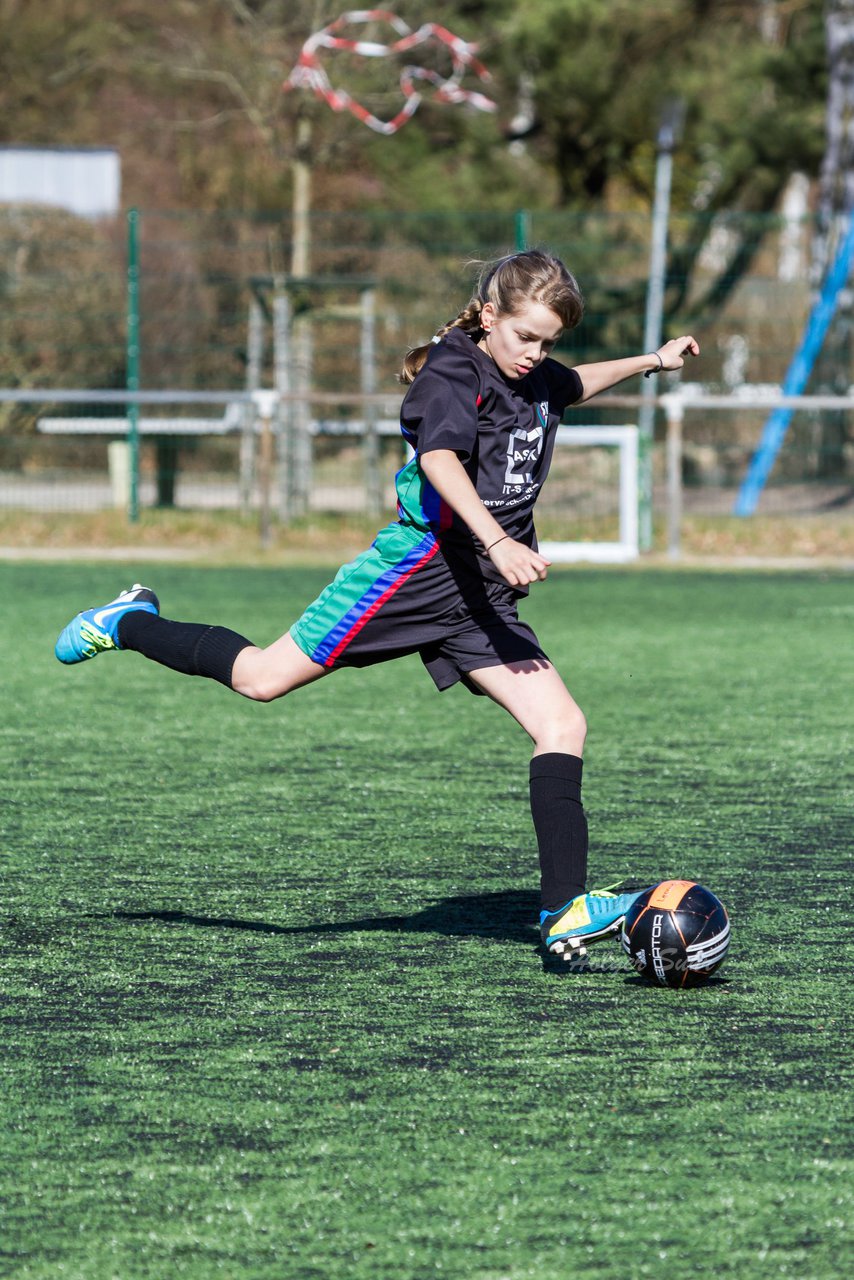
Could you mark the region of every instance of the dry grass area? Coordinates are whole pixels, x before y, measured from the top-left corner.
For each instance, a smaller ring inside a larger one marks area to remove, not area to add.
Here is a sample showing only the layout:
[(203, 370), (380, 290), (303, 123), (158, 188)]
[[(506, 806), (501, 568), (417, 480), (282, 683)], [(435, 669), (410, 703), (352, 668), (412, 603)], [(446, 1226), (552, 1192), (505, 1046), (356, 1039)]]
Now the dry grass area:
[[(700, 557), (762, 558), (815, 559), (822, 562), (835, 561), (854, 563), (854, 515), (819, 515), (734, 517), (730, 516), (686, 516), (682, 530), (682, 550), (686, 555)], [(663, 530), (658, 530), (657, 549), (664, 549), (665, 541)]]
[[(0, 549), (6, 557), (122, 556), (127, 554), (155, 558), (197, 559), (225, 564), (264, 564), (275, 563), (330, 564), (350, 557), (371, 542), (377, 523), (360, 515), (310, 515), (289, 526), (273, 525), (268, 546), (262, 546), (257, 518), (242, 518), (231, 512), (171, 511), (144, 509), (137, 524), (130, 524), (121, 512), (65, 513), (0, 512)], [(686, 558), (704, 560), (791, 560), (854, 565), (854, 514), (836, 511), (819, 514), (763, 515), (748, 518), (686, 514), (682, 529), (682, 553)], [(549, 538), (578, 536), (574, 531), (547, 520), (541, 524), (541, 535)], [(662, 520), (656, 530), (655, 553), (667, 554), (666, 531)], [(586, 531), (590, 537), (614, 536), (604, 528)]]
[(361, 550), (376, 532), (376, 523), (357, 516), (309, 516), (288, 527), (274, 523), (267, 546), (263, 547), (257, 518), (244, 518), (232, 512), (143, 509), (137, 523), (130, 523), (121, 511), (108, 510), (92, 513), (54, 513), (0, 512), (0, 546), (11, 556), (17, 551), (23, 556), (76, 553), (80, 556), (129, 553), (155, 557), (210, 560), (225, 564), (287, 562), (327, 564)]

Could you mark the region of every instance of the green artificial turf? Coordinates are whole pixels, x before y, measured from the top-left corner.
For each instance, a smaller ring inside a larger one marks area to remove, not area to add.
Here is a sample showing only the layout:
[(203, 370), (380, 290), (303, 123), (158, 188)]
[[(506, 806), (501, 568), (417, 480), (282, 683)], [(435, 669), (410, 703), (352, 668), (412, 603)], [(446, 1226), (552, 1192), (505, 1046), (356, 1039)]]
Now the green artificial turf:
[[(555, 571), (524, 609), (591, 720), (584, 793), (591, 827), (591, 882), (699, 878), (730, 907), (735, 940), (718, 980), (695, 992), (649, 988), (627, 969), (615, 943), (599, 944), (589, 975), (550, 974), (536, 951), (536, 856), (527, 803), (527, 739), (498, 709), (460, 689), (438, 696), (417, 659), (335, 676), (268, 707), (246, 703), (211, 682), (181, 678), (130, 653), (64, 669), (51, 654), (57, 632), (77, 609), (109, 599), (139, 572), (120, 565), (0, 565), (3, 670), (2, 777), (0, 1275), (91, 1280), (181, 1277), (511, 1280), (551, 1277), (789, 1277), (836, 1280), (851, 1262), (851, 963), (843, 948), (850, 910), (852, 585), (845, 577), (601, 570)], [(163, 568), (145, 570), (168, 615), (224, 623), (267, 644), (328, 579), (323, 571)]]

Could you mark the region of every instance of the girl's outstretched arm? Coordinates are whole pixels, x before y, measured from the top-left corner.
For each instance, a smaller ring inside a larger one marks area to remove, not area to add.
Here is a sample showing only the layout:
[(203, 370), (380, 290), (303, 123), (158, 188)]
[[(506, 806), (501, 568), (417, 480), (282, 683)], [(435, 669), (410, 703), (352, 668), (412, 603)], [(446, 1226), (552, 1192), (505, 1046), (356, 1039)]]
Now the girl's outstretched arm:
[(581, 379), (585, 394), (575, 403), (583, 403), (630, 377), (650, 371), (675, 370), (683, 367), (685, 355), (699, 356), (699, 345), (691, 335), (684, 335), (666, 342), (655, 352), (633, 357), (576, 366), (576, 371)]
[(526, 586), (538, 580), (544, 580), (550, 562), (526, 545), (511, 538), (484, 505), (458, 456), (453, 450), (437, 449), (421, 455), (419, 460), (422, 471), (433, 487), (463, 521), (487, 551), (489, 558), (510, 586)]

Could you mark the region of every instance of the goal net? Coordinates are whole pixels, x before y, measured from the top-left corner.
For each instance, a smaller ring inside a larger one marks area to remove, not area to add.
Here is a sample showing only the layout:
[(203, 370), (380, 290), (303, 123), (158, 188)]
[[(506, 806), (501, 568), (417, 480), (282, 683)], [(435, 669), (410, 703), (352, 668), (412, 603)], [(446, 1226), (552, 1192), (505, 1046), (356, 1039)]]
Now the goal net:
[(548, 479), (536, 506), (541, 554), (554, 563), (586, 561), (596, 563), (625, 563), (638, 557), (638, 427), (627, 426), (563, 426), (558, 428), (553, 459)]

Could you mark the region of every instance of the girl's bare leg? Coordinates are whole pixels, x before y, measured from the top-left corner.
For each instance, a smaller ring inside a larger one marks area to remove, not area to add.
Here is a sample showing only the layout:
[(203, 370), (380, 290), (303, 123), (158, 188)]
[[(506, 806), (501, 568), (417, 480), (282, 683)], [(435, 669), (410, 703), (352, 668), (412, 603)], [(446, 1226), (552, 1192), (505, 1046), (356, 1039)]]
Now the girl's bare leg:
[(310, 659), (299, 647), (288, 633), (264, 649), (250, 645), (241, 650), (235, 659), (232, 671), (232, 686), (235, 691), (252, 700), (268, 702), (287, 694), (326, 675), (327, 669)]
[(583, 713), (569, 692), (557, 670), (545, 660), (527, 660), (500, 666), (488, 667), (469, 673), (469, 678), (493, 700), (511, 714), (528, 734), (534, 745), (534, 756), (549, 753), (563, 753), (582, 757), (587, 725)]
[(547, 946), (551, 917), (586, 891), (588, 832), (581, 797), (582, 753), (586, 730), (585, 718), (555, 669), (545, 660), (532, 660), (473, 671), (469, 678), (497, 703), (508, 711), (526, 731), (534, 743), (529, 782), (531, 811), (537, 838), (541, 877), (541, 931)]

